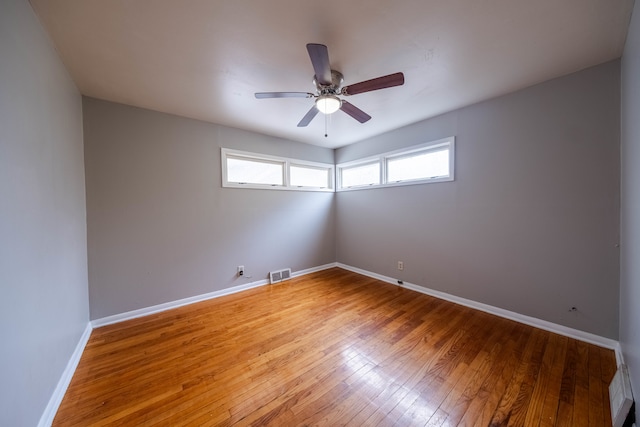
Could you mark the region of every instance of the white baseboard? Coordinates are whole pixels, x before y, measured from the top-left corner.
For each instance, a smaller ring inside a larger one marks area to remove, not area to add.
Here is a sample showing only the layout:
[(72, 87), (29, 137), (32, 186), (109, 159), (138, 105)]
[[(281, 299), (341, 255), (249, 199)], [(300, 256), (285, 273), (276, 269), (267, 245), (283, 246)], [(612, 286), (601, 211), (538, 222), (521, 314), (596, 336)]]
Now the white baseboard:
[(336, 262), (332, 263), (331, 263), (311, 268), (298, 271), (294, 272), (293, 271), (291, 277), (297, 277), (328, 269), (333, 268), (338, 266)]
[(97, 319), (92, 321), (93, 328), (96, 328), (129, 320), (154, 314), (187, 305), (247, 290), (268, 284), (267, 279), (261, 280), (216, 291), (156, 305)]
[[(249, 283), (208, 293), (186, 298), (131, 311), (97, 319), (91, 322), (93, 328), (96, 328), (133, 319), (199, 302), (228, 295), (269, 284), (268, 280), (264, 279)], [(320, 266), (294, 272), (292, 272), (292, 277), (296, 277), (338, 266), (336, 263), (331, 263)]]
[(618, 366), (623, 362), (621, 347), (618, 341), (543, 320), (514, 312), (504, 309), (424, 287), (404, 281), (402, 285), (397, 284), (397, 279), (364, 270), (337, 262), (337, 267), (373, 278), (441, 299), (492, 314), (534, 327), (606, 348), (614, 350)]
[(38, 427), (49, 427), (52, 423), (77, 367), (85, 347), (90, 337), (92, 329), (91, 323), (88, 323), (61, 376), (38, 423)]

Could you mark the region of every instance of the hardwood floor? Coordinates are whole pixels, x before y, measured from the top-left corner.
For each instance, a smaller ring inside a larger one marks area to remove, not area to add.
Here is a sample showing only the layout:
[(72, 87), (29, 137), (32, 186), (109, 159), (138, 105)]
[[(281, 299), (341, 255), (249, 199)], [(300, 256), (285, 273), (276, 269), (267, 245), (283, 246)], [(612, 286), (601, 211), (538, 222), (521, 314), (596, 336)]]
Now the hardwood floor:
[(484, 313), (336, 268), (318, 273), (94, 330), (56, 417), (54, 426), (161, 425), (165, 426), (246, 425), (303, 426), (309, 425), (398, 426), (609, 426), (608, 385), (617, 366), (612, 351)]

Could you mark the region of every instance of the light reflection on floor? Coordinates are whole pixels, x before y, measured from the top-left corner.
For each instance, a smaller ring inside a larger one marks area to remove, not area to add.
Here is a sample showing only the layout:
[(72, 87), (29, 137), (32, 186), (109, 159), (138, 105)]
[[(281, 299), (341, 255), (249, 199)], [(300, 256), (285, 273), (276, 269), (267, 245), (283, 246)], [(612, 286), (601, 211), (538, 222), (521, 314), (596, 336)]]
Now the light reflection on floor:
[[(431, 419), (438, 408), (415, 391), (405, 387), (404, 382), (400, 383), (392, 376), (385, 373), (383, 367), (353, 346), (342, 351), (346, 364), (357, 379), (349, 381), (350, 385), (359, 380), (363, 381), (375, 390), (370, 394), (370, 401), (377, 401), (379, 406), (387, 413), (397, 407), (396, 413), (404, 414), (411, 409), (411, 424), (423, 425)], [(446, 421), (435, 425), (445, 426), (449, 425)]]

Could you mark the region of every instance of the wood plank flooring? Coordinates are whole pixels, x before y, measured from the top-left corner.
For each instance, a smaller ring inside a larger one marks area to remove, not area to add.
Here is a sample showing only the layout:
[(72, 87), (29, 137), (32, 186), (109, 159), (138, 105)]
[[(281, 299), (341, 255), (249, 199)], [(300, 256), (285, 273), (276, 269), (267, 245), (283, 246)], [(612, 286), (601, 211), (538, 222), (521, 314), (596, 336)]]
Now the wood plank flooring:
[(336, 268), (275, 284), (94, 330), (56, 417), (53, 426), (228, 426), (303, 426), (312, 425), (335, 426), (609, 426), (608, 385), (617, 366), (612, 351), (484, 313)]

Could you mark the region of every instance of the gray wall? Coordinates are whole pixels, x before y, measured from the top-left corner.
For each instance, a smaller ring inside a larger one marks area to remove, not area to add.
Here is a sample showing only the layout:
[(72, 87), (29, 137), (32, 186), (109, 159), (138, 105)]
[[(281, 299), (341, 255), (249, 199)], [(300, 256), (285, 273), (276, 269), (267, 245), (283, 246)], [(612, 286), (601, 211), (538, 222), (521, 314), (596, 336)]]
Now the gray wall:
[[(456, 178), (454, 182), (344, 192), (338, 193), (336, 202), (337, 260), (342, 263), (523, 314), (614, 339), (618, 337), (619, 269), (618, 237), (619, 225), (619, 62), (614, 61), (440, 116), (337, 150), (335, 159), (340, 162), (454, 135), (456, 139)], [(404, 272), (395, 269), (398, 260), (404, 261)], [(579, 309), (574, 314), (568, 311), (573, 305)]]
[[(333, 150), (288, 141), (208, 123), (89, 98), (83, 98), (84, 117), (89, 269), (91, 317), (95, 319), (265, 279), (271, 270), (289, 267), (296, 271), (335, 262), (334, 193), (221, 188), (220, 147), (224, 147), (301, 159), (333, 163)], [(251, 278), (236, 278), (237, 265), (244, 265)]]
[(633, 391), (637, 402), (640, 396), (640, 7), (636, 2), (622, 60), (621, 157), (621, 261), (620, 294), (620, 340), (626, 364), (629, 366)]
[(2, 295), (0, 299), (0, 379), (0, 426), (33, 426), (37, 424), (89, 320), (87, 281), (86, 225), (81, 97), (26, 0), (3, 0), (0, 5), (0, 286)]

